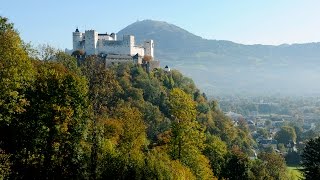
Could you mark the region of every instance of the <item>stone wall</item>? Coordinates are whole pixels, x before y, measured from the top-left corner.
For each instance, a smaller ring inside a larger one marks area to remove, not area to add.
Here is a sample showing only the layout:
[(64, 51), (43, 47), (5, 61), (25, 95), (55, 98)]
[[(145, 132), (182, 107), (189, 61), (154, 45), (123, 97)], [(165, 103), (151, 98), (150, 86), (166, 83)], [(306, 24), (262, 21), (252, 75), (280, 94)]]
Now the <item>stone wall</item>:
[(87, 30), (89, 31), (85, 31), (85, 51), (87, 55), (97, 54), (97, 50), (96, 52), (97, 47), (98, 37), (98, 33), (94, 30)]
[(83, 37), (84, 33), (78, 32), (73, 32), (73, 48), (74, 52), (76, 50), (83, 50), (83, 42), (82, 44), (83, 40)]
[(93, 54), (97, 55), (102, 53), (105, 54), (121, 54), (134, 56), (138, 53), (141, 56), (147, 55), (153, 57), (154, 57), (154, 45), (153, 40), (151, 40), (144, 42), (143, 46), (139, 46), (135, 45), (135, 38), (131, 35), (127, 35), (123, 36), (122, 40), (117, 40), (117, 36), (113, 33), (109, 35), (110, 34), (99, 34), (94, 30), (88, 30), (83, 33), (79, 32), (77, 28), (76, 32), (73, 32), (73, 51), (78, 50), (84, 50), (88, 56)]
[(150, 56), (153, 58), (154, 58), (154, 44), (153, 40), (147, 40), (149, 41), (145, 41), (144, 44), (145, 55)]
[(140, 56), (144, 56), (145, 54), (144, 48), (143, 47), (135, 46), (134, 47), (130, 47), (130, 55), (132, 55), (132, 56), (137, 54), (137, 52)]
[(99, 44), (98, 49), (98, 53), (111, 54), (124, 54), (129, 55), (130, 53), (130, 47), (123, 44), (123, 41), (100, 41)]

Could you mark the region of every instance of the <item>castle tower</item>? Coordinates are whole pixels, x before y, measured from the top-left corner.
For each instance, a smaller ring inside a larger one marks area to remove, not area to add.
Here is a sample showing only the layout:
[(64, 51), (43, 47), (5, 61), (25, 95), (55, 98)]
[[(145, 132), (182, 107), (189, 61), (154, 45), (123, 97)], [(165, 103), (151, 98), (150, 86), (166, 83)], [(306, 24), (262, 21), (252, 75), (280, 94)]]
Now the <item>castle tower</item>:
[(97, 49), (98, 37), (98, 33), (94, 30), (89, 30), (85, 31), (85, 51), (87, 55), (92, 55), (97, 54)]
[(78, 27), (75, 31), (74, 33), (73, 31), (73, 51), (79, 50), (84, 48), (81, 47), (81, 42), (83, 39), (82, 34), (83, 33), (79, 32)]
[(110, 35), (113, 39), (115, 42), (117, 39), (117, 35), (115, 33), (111, 33), (111, 35)]
[(153, 40), (149, 40), (144, 42), (145, 55), (148, 56), (152, 56), (150, 57), (154, 58), (154, 44)]
[(124, 45), (128, 46), (129, 47), (133, 47), (135, 45), (135, 41), (134, 36), (130, 35), (124, 35), (123, 38)]
[(135, 52), (135, 41), (134, 36), (130, 35), (124, 35), (123, 38), (123, 45), (125, 48), (127, 52), (126, 54), (133, 55), (137, 54)]

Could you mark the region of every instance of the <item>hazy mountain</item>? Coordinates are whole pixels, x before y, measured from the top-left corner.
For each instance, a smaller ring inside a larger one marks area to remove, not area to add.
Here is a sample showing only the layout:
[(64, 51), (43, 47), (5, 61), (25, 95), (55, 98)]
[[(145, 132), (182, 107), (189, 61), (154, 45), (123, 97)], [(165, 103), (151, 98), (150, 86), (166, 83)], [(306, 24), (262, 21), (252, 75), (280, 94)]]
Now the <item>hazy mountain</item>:
[(180, 70), (185, 74), (193, 78), (197, 85), (210, 95), (212, 94), (253, 93), (260, 94), (267, 93), (296, 94), (307, 94), (320, 92), (320, 53), (320, 43), (312, 43), (274, 46), (268, 45), (245, 45), (223, 40), (210, 40), (204, 39), (174, 25), (165, 22), (149, 20), (135, 22), (118, 32), (118, 36), (126, 34), (134, 34), (138, 43), (147, 39), (151, 39), (155, 40), (155, 52), (156, 58), (160, 60), (163, 66), (169, 65), (176, 69)]
[[(190, 47), (194, 46), (188, 43), (201, 43), (203, 39), (200, 37), (190, 33), (187, 31), (174, 25), (165, 22), (148, 20), (138, 21), (128, 26), (122, 30), (117, 33), (121, 35), (124, 34), (134, 34), (137, 40), (154, 39), (157, 43), (157, 48), (160, 50), (164, 50), (172, 52), (181, 51), (186, 47)], [(182, 49), (181, 44), (184, 44)]]

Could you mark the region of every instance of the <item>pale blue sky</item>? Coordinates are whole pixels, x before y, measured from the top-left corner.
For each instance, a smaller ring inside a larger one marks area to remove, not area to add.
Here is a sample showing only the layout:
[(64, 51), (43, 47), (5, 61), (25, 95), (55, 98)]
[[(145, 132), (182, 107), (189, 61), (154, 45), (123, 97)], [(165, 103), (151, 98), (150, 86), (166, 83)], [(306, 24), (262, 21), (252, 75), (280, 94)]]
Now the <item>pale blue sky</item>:
[(16, 26), (24, 40), (35, 44), (42, 43), (48, 43), (60, 48), (71, 48), (72, 44), (72, 38), (71, 33), (78, 26), (80, 30), (89, 29), (95, 29), (101, 32), (117, 32), (128, 25), (138, 20), (149, 19), (165, 21), (181, 27), (195, 34), (207, 39), (230, 40), (236, 42), (247, 44), (274, 44), (291, 43), (320, 42), (320, 0), (196, 0), (192, 1), (182, 0), (159, 0), (155, 1), (149, 0), (139, 0), (131, 1), (117, 0), (113, 1), (103, 0), (94, 1), (90, 0), (85, 1), (81, 0), (57, 0), (53, 1), (43, 0), (0, 0), (0, 15), (8, 17)]

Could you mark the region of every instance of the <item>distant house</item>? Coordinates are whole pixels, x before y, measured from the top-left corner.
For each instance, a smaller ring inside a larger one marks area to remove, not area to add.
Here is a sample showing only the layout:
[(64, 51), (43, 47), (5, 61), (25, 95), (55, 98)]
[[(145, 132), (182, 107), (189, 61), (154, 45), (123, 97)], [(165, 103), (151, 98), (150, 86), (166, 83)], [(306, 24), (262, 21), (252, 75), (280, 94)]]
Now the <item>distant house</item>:
[(246, 122), (249, 124), (247, 125), (255, 125), (255, 123), (251, 120)]
[(280, 131), (280, 128), (273, 128), (269, 129), (269, 132), (272, 137), (274, 137), (277, 132)]
[(259, 128), (264, 128), (265, 126), (265, 120), (259, 120), (256, 122), (256, 126)]
[(164, 71), (169, 72), (171, 71), (170, 66), (169, 68), (167, 64), (164, 69)]
[(277, 149), (277, 143), (278, 145), (277, 140), (271, 139), (262, 139), (262, 140), (258, 142), (263, 148), (269, 147), (270, 146), (274, 148), (275, 149)]
[(230, 118), (234, 121), (237, 122), (241, 119), (243, 119), (243, 116), (240, 114), (229, 111), (230, 112), (225, 113), (226, 116)]
[(272, 126), (278, 128), (282, 127), (284, 125), (284, 121), (282, 120), (278, 121), (280, 120), (276, 121), (272, 121)]
[(287, 143), (286, 146), (288, 148), (288, 152), (297, 152), (296, 143), (293, 141), (289, 141), (288, 145)]

